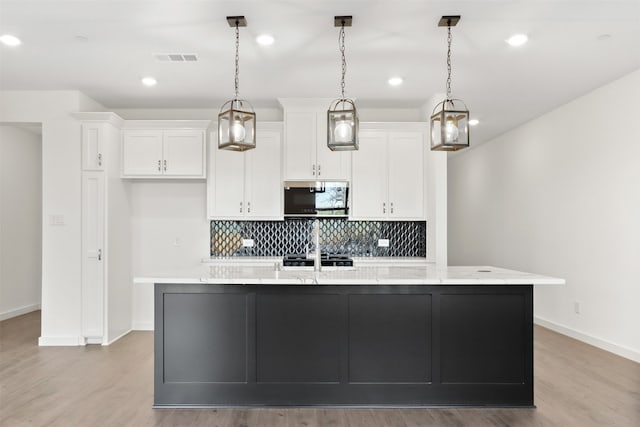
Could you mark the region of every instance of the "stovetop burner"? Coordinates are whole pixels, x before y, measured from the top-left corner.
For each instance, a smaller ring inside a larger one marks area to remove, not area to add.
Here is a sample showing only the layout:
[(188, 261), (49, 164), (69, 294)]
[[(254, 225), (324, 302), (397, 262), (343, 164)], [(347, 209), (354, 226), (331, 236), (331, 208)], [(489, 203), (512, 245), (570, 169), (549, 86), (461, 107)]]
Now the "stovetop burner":
[[(346, 267), (353, 267), (353, 260), (348, 255), (340, 254), (321, 253), (321, 266)], [(303, 267), (314, 266), (314, 258), (307, 258), (306, 254), (289, 254), (284, 256), (283, 261), (283, 266), (287, 267), (292, 266), (298, 266)]]

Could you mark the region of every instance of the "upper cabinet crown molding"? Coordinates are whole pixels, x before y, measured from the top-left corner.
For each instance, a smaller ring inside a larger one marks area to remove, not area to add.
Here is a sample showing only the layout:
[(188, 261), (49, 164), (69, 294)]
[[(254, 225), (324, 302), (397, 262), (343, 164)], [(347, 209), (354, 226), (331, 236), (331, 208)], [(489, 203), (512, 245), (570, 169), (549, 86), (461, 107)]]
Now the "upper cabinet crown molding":
[(426, 132), (429, 128), (429, 122), (425, 121), (426, 122), (362, 122), (362, 120), (359, 124), (360, 131), (376, 130), (391, 131), (396, 131), (394, 130), (403, 131), (403, 130), (410, 131), (422, 131)]
[(108, 123), (112, 125), (117, 128), (122, 128), (125, 122), (125, 120), (121, 117), (115, 113), (111, 112), (72, 112), (71, 116), (86, 123), (93, 122)]
[(126, 120), (124, 122), (123, 129), (159, 129), (157, 130), (191, 129), (206, 130), (210, 128), (212, 124), (212, 120)]
[(334, 99), (332, 98), (278, 98), (278, 101), (282, 107), (286, 110), (291, 109), (297, 111), (311, 111), (328, 110), (331, 103)]

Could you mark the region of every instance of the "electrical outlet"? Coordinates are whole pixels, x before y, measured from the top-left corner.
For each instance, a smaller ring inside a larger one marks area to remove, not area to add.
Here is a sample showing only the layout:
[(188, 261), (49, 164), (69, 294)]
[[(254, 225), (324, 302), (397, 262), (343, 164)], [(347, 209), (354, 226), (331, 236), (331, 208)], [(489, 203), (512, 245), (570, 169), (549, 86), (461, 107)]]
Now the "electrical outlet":
[(574, 310), (575, 314), (581, 314), (581, 303), (578, 301), (574, 301)]
[(242, 242), (242, 246), (245, 247), (254, 247), (254, 240), (252, 239), (243, 239)]
[(378, 247), (389, 247), (390, 242), (389, 239), (378, 239)]
[(64, 215), (59, 215), (55, 214), (57, 215), (49, 215), (49, 225), (56, 226), (65, 225), (65, 220)]

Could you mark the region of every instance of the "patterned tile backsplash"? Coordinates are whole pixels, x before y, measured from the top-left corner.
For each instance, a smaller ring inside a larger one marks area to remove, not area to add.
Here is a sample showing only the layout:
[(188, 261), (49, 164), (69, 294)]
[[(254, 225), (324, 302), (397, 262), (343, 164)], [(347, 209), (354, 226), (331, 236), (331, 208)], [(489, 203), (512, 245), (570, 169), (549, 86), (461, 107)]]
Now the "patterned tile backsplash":
[[(320, 219), (320, 244), (322, 252), (346, 254), (353, 256), (426, 256), (426, 221), (348, 221), (344, 219)], [(314, 219), (287, 219), (283, 221), (211, 221), (210, 226), (211, 245), (210, 250), (211, 256), (279, 256), (296, 253), (305, 253), (309, 245), (312, 249)], [(242, 247), (242, 239), (254, 239), (254, 247)], [(390, 247), (378, 247), (378, 239), (390, 239)]]

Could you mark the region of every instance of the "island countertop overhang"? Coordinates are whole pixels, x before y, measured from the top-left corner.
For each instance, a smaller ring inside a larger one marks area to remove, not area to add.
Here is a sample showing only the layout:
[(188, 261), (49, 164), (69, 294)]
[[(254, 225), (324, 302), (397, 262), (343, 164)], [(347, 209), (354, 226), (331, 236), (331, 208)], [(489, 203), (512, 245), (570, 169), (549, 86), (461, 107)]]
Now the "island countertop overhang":
[(419, 285), (564, 285), (566, 280), (558, 278), (489, 266), (454, 266), (442, 267), (429, 263), (403, 264), (395, 265), (386, 263), (381, 266), (366, 264), (349, 269), (335, 269), (315, 271), (289, 269), (284, 271), (277, 264), (243, 263), (237, 264), (231, 263), (209, 263), (133, 279), (135, 283), (220, 284), (249, 285)]

